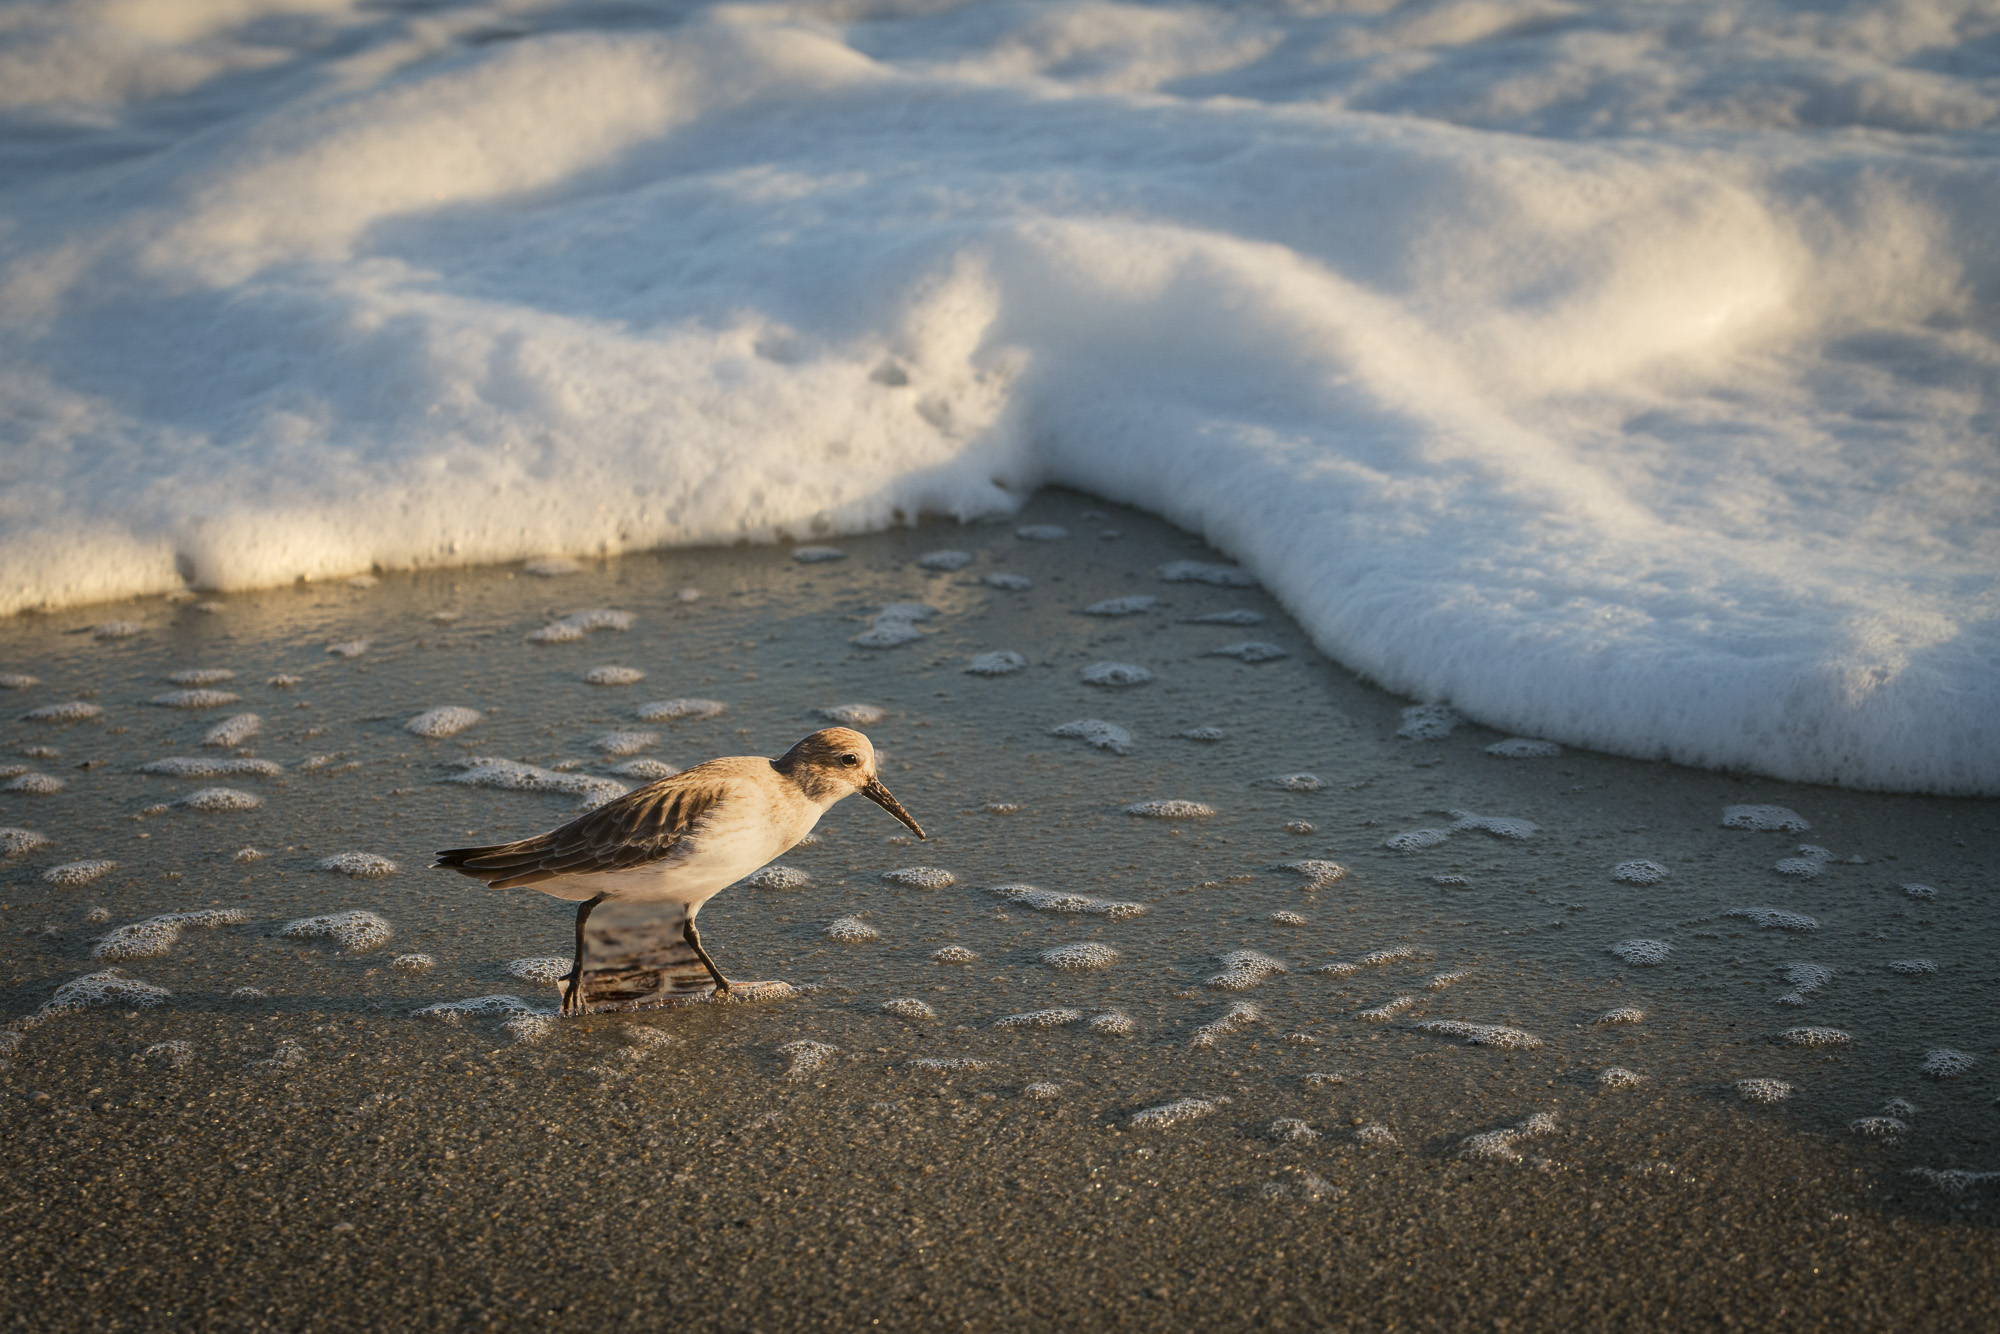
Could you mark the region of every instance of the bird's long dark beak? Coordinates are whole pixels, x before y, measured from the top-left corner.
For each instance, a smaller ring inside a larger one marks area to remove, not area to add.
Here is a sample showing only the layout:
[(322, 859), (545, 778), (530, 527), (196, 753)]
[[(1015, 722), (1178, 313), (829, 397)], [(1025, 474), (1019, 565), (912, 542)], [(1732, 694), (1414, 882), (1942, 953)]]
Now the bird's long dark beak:
[(924, 831), (878, 779), (871, 778), (860, 790), (863, 795), (880, 806), (912, 830), (920, 840), (926, 839)]

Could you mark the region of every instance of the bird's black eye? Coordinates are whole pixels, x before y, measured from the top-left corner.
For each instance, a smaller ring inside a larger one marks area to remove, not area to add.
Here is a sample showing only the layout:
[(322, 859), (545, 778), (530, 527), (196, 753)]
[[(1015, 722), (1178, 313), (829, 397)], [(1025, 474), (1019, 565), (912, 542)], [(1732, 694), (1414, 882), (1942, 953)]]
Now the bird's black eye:
[(858, 756), (853, 753), (845, 753), (840, 758), (840, 763), (845, 767), (854, 767), (858, 766), (860, 762)]

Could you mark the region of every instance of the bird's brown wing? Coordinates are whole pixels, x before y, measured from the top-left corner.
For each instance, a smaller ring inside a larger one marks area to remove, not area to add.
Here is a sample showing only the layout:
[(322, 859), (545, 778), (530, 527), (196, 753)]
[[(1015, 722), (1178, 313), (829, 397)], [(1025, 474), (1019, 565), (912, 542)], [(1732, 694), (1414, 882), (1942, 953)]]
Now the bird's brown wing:
[(457, 870), (497, 888), (521, 887), (567, 875), (609, 872), (646, 865), (668, 856), (723, 798), (724, 788), (710, 777), (691, 770), (637, 789), (546, 833), (506, 844), (440, 851), (433, 866)]

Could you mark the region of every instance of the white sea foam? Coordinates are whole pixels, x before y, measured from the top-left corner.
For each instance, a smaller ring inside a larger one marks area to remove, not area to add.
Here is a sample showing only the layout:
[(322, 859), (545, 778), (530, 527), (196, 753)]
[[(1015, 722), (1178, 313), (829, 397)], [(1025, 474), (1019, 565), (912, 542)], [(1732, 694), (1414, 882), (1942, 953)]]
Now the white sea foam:
[(970, 659), (963, 670), (970, 675), (993, 676), (1010, 674), (1026, 668), (1027, 660), (1022, 654), (1009, 650), (996, 650), (977, 655)]
[(572, 967), (572, 959), (558, 956), (534, 956), (514, 959), (506, 965), (506, 973), (520, 979), (553, 985), (567, 977)]
[(9, 672), (0, 672), (0, 689), (19, 690), (28, 689), (40, 684), (40, 679), (28, 674)]
[(1248, 664), (1254, 664), (1277, 660), (1289, 656), (1287, 651), (1275, 645), (1259, 641), (1243, 641), (1210, 650), (1208, 655), (1231, 657)]
[(1145, 1129), (1165, 1129), (1214, 1114), (1231, 1101), (1228, 1097), (1186, 1098), (1144, 1109), (1134, 1114), (1128, 1122), (1134, 1127)]
[(810, 882), (809, 874), (796, 868), (779, 865), (772, 865), (761, 869), (745, 879), (743, 883), (754, 888), (778, 890), (792, 890), (806, 887)]
[(1149, 595), (1133, 595), (1104, 600), (1088, 605), (1081, 609), (1082, 614), (1099, 617), (1116, 618), (1143, 613), (1158, 605), (1159, 599)]
[(1210, 613), (1199, 616), (1188, 618), (1187, 623), (1244, 627), (1262, 624), (1269, 618), (1260, 613), (1245, 609), (1234, 609)]
[(237, 674), (232, 670), (224, 668), (204, 668), (185, 670), (169, 674), (165, 679), (171, 684), (187, 687), (209, 686), (233, 680)]
[(1910, 898), (1920, 900), (1927, 900), (1935, 898), (1936, 890), (1928, 885), (1913, 883), (1907, 883), (1900, 886), (1905, 895)]
[(1665, 963), (1672, 952), (1672, 945), (1663, 941), (1642, 938), (1624, 941), (1608, 947), (1610, 952), (1625, 962), (1635, 966), (1657, 966)]
[(1526, 840), (1535, 836), (1541, 828), (1530, 821), (1514, 817), (1488, 816), (1455, 809), (1449, 813), (1454, 817), (1453, 832), (1482, 831), (1495, 837), (1517, 840)]
[(276, 776), (284, 771), (275, 761), (249, 757), (218, 758), (204, 757), (169, 757), (142, 765), (139, 772), (154, 775), (182, 778), (205, 778), (239, 776)]
[(518, 997), (506, 994), (492, 994), (483, 996), (434, 1003), (411, 1012), (415, 1015), (432, 1018), (451, 1024), (462, 1023), (466, 1018), (537, 1013), (536, 1008)]
[(1657, 884), (1665, 880), (1669, 874), (1667, 868), (1658, 863), (1642, 859), (1623, 862), (1613, 868), (1612, 878), (1622, 883), (1644, 886)]
[(1156, 572), (1162, 580), (1172, 583), (1197, 583), (1226, 588), (1255, 588), (1257, 581), (1249, 572), (1235, 567), (1191, 560), (1180, 560), (1161, 565)]
[(893, 603), (882, 608), (871, 620), (869, 629), (850, 638), (849, 642), (864, 648), (885, 649), (920, 640), (924, 633), (917, 628), (917, 623), (929, 620), (936, 610), (924, 603)]
[(941, 889), (956, 883), (957, 877), (949, 870), (933, 867), (909, 867), (882, 873), (880, 877), (884, 882), (906, 887), (930, 890)]
[(1308, 925), (1308, 919), (1298, 913), (1288, 910), (1277, 910), (1267, 915), (1266, 920), (1281, 925), (1299, 927)]
[(1082, 1010), (1064, 1008), (1052, 1008), (1007, 1015), (994, 1020), (992, 1026), (998, 1028), (1048, 1028), (1062, 1026), (1082, 1021), (1086, 1017)]
[(1475, 1134), (1460, 1142), (1460, 1157), (1477, 1159), (1517, 1160), (1522, 1156), (1517, 1146), (1526, 1139), (1556, 1132), (1556, 1123), (1551, 1113), (1535, 1113), (1516, 1126)]
[(332, 940), (350, 952), (365, 952), (386, 943), (394, 934), (389, 922), (377, 913), (367, 910), (349, 910), (293, 920), (280, 927), (279, 935), (292, 938), (323, 938)]
[(360, 851), (351, 851), (325, 857), (317, 863), (318, 869), (355, 878), (368, 879), (382, 878), (395, 873), (397, 869), (396, 862), (378, 854)]
[(1919, 1072), (1927, 1077), (1940, 1080), (1954, 1079), (1970, 1072), (1978, 1063), (1975, 1057), (1958, 1049), (1940, 1047), (1927, 1051)]
[(1101, 661), (1084, 666), (1079, 672), (1079, 678), (1083, 683), (1112, 688), (1125, 688), (1144, 684), (1153, 680), (1153, 675), (1147, 668), (1135, 664)]
[(657, 732), (628, 730), (615, 730), (600, 735), (591, 742), (592, 748), (608, 756), (615, 758), (625, 757), (659, 745), (660, 737)]
[(1399, 852), (1415, 852), (1438, 846), (1448, 841), (1450, 837), (1450, 830), (1426, 828), (1397, 833), (1384, 840), (1384, 846)]
[(176, 804), (204, 812), (228, 812), (254, 810), (264, 805), (264, 799), (254, 794), (224, 787), (211, 787), (200, 789), (181, 798)]
[(1646, 1077), (1624, 1067), (1612, 1066), (1600, 1072), (1596, 1081), (1599, 1087), (1612, 1091), (1618, 1091), (1636, 1087), (1644, 1081)]
[(832, 921), (822, 931), (827, 938), (840, 943), (861, 943), (879, 938), (880, 932), (857, 917), (843, 916)]
[(1068, 914), (1084, 914), (1120, 918), (1137, 916), (1145, 913), (1145, 905), (1135, 902), (1098, 899), (1090, 896), (1046, 890), (1023, 884), (1003, 884), (991, 888), (989, 892), (1032, 910)]
[(240, 909), (205, 909), (164, 914), (117, 928), (96, 940), (91, 951), (92, 958), (133, 958), (162, 956), (169, 953), (184, 929), (190, 927), (210, 929), (225, 925), (239, 924), (248, 920), (248, 913)]
[(1108, 967), (1118, 959), (1120, 953), (1111, 947), (1098, 942), (1079, 942), (1041, 950), (1038, 956), (1041, 962), (1050, 967), (1065, 971), (1094, 970)]
[(1376, 1006), (1358, 1011), (1353, 1016), (1356, 1020), (1366, 1022), (1389, 1022), (1397, 1016), (1419, 1004), (1419, 997), (1406, 995), (1393, 998)]
[(804, 564), (816, 564), (847, 559), (847, 553), (837, 548), (823, 545), (808, 545), (795, 548), (791, 553), (792, 560)]
[(151, 698), (147, 703), (160, 707), (191, 710), (212, 708), (237, 702), (240, 697), (234, 692), (210, 689), (187, 689), (162, 694)]
[(1091, 1017), (1086, 1026), (1091, 1032), (1109, 1036), (1128, 1036), (1137, 1031), (1137, 1022), (1121, 1011), (1110, 1011)]
[(982, 577), (981, 581), (984, 585), (1003, 591), (1020, 592), (1034, 588), (1033, 581), (1029, 577), (1009, 572), (993, 572)]
[(1785, 1081), (1764, 1077), (1754, 1077), (1737, 1080), (1734, 1085), (1735, 1091), (1743, 1100), (1761, 1104), (1774, 1104), (1788, 1099), (1794, 1091), (1794, 1087)]
[(234, 748), (257, 736), (262, 732), (263, 720), (259, 715), (247, 713), (231, 716), (214, 725), (204, 734), (201, 744), (209, 747)]
[(1120, 755), (1131, 754), (1133, 735), (1122, 726), (1101, 720), (1085, 719), (1060, 724), (1050, 729), (1051, 735), (1082, 740), (1094, 748), (1107, 750)]
[(1254, 987), (1271, 975), (1289, 972), (1289, 968), (1281, 961), (1259, 951), (1246, 949), (1229, 952), (1220, 957), (1221, 971), (1205, 980), (1211, 989), (1242, 990)]
[(405, 971), (422, 971), (434, 967), (436, 962), (432, 955), (421, 953), (407, 953), (393, 957), (390, 961), (390, 966)]
[(1470, 1045), (1498, 1047), (1508, 1049), (1534, 1049), (1544, 1045), (1542, 1039), (1515, 1027), (1453, 1020), (1431, 1020), (1416, 1025), (1420, 1030), (1444, 1036), (1463, 1038)]
[(1891, 972), (1907, 976), (1917, 976), (1933, 974), (1938, 971), (1937, 963), (1928, 959), (1893, 960), (1885, 965)]
[(67, 785), (65, 781), (50, 775), (32, 772), (20, 774), (4, 784), (0, 790), (38, 796), (54, 795), (64, 790)]
[(439, 706), (410, 718), (405, 724), (405, 730), (417, 736), (436, 739), (450, 737), (471, 727), (481, 721), (483, 715), (477, 710), (460, 706)]
[(1741, 918), (1760, 928), (1800, 933), (1818, 931), (1819, 922), (1811, 916), (1791, 911), (1766, 906), (1732, 908), (1723, 915), (1733, 918)]
[(58, 986), (50, 1000), (17, 1023), (17, 1028), (29, 1028), (56, 1016), (85, 1008), (122, 1007), (145, 1008), (163, 1004), (170, 994), (166, 989), (131, 977), (116, 968), (80, 976)]
[(629, 791), (625, 785), (610, 779), (572, 772), (560, 772), (499, 757), (469, 757), (453, 762), (464, 771), (446, 780), (455, 783), (502, 790), (563, 793), (580, 797), (579, 807), (590, 810)]
[(1214, 808), (1203, 803), (1182, 799), (1160, 799), (1131, 804), (1125, 807), (1125, 813), (1136, 817), (1171, 820), (1206, 819), (1216, 814)]
[(95, 881), (115, 869), (118, 864), (114, 859), (87, 859), (54, 866), (43, 872), (42, 880), (63, 888), (76, 888)]
[(1200, 742), (1209, 743), (1217, 742), (1227, 739), (1228, 733), (1221, 728), (1210, 726), (1203, 726), (1184, 730), (1180, 735), (1184, 738)]
[(1807, 821), (1789, 808), (1767, 805), (1733, 805), (1725, 808), (1721, 822), (1724, 827), (1759, 831), (1804, 832), (1812, 827)]
[(852, 728), (872, 727), (888, 717), (887, 710), (875, 705), (859, 702), (821, 707), (814, 711), (825, 721)]
[(935, 1021), (938, 1017), (936, 1012), (929, 1004), (918, 998), (896, 998), (879, 1003), (878, 1010), (903, 1018), (921, 1021)]
[(1440, 740), (1448, 736), (1463, 720), (1455, 710), (1441, 703), (1426, 703), (1402, 709), (1400, 725), (1395, 736), (1406, 740), (1425, 741)]
[(953, 549), (942, 549), (921, 555), (915, 562), (920, 568), (940, 572), (953, 572), (972, 564), (974, 559), (971, 553)]
[(932, 952), (929, 957), (932, 961), (940, 963), (968, 963), (978, 961), (980, 956), (969, 948), (958, 945), (945, 945)]
[(67, 701), (38, 707), (19, 716), (24, 721), (49, 721), (63, 723), (74, 723), (95, 719), (102, 715), (102, 708), (86, 701)]
[(726, 705), (718, 701), (694, 698), (676, 698), (644, 704), (635, 711), (635, 716), (639, 721), (649, 722), (697, 720), (715, 717), (725, 711)]
[(910, 1062), (912, 1068), (935, 1073), (969, 1073), (991, 1069), (995, 1062), (979, 1058), (959, 1057), (919, 1057)]
[(1822, 1026), (1804, 1026), (1790, 1029), (1778, 1034), (1778, 1041), (1785, 1045), (1810, 1047), (1839, 1046), (1850, 1045), (1854, 1039), (1849, 1034), (1841, 1030)]
[(1023, 1086), (1022, 1095), (1030, 1100), (1043, 1101), (1053, 1100), (1061, 1097), (1062, 1087), (1059, 1083), (1046, 1081), (1039, 1081)]
[(611, 768), (610, 772), (621, 777), (635, 778), (648, 783), (672, 776), (681, 771), (679, 767), (654, 758), (640, 758), (626, 761)]
[(639, 669), (616, 665), (604, 665), (587, 671), (583, 678), (587, 683), (602, 686), (622, 686), (635, 684), (646, 679), (646, 673)]
[(372, 646), (372, 642), (365, 639), (355, 639), (329, 644), (326, 648), (326, 653), (343, 659), (351, 659), (366, 654)]
[(578, 642), (593, 633), (606, 630), (623, 632), (629, 630), (636, 620), (633, 614), (619, 610), (598, 608), (577, 611), (525, 636), (529, 642), (540, 644), (562, 644)]

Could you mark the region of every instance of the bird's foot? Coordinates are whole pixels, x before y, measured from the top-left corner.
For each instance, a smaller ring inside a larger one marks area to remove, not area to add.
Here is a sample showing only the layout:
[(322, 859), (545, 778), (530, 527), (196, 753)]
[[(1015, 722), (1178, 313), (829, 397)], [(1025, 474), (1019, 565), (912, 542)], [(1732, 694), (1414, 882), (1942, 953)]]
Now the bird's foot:
[(561, 1014), (566, 1017), (584, 1013), (584, 1004), (582, 994), (582, 978), (574, 977), (565, 991), (562, 999)]
[(733, 984), (729, 979), (720, 978), (715, 981), (712, 996), (713, 1000), (725, 1000), (729, 998)]

